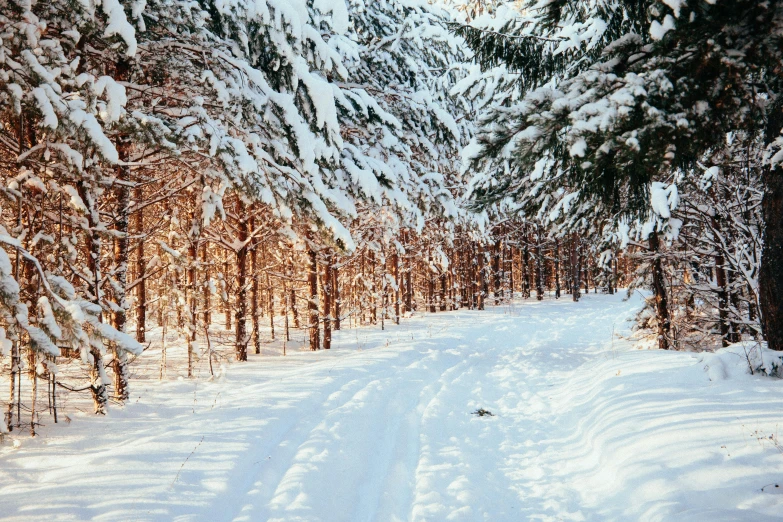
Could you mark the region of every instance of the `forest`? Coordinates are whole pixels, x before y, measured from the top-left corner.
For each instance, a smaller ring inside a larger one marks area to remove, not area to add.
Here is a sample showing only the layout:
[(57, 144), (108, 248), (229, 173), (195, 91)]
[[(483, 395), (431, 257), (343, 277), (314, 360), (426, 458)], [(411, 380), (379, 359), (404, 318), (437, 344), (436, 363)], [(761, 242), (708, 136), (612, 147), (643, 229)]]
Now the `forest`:
[(310, 350), (330, 349), (332, 331), (355, 325), (399, 323), (401, 315), (497, 305), (513, 296), (578, 300), (581, 292), (647, 288), (653, 291), (637, 325), (652, 332), (662, 349), (705, 349), (766, 335), (773, 349), (783, 349), (779, 336), (781, 186), (775, 68), (780, 66), (777, 3), (553, 2), (527, 16), (519, 3), (470, 2), (437, 6), (421, 1), (181, 2), (8, 1), (0, 11), (2, 220), (0, 258), (3, 374), (9, 385), (4, 418), (6, 429), (36, 424), (38, 398), (48, 397), (49, 412), (60, 383), (71, 388), (89, 387), (97, 414), (129, 397), (128, 363), (148, 346), (149, 327), (168, 329), (187, 342), (189, 376), (194, 358), (205, 358), (211, 326), (228, 330), (235, 359), (243, 362), (267, 340), (306, 330)]
[(782, 511), (779, 387), (783, 358), (783, 1), (742, 0), (0, 0), (0, 469), (0, 519), (260, 520), (650, 520), (777, 519)]
[[(660, 350), (701, 353), (742, 344), (783, 352), (783, 2), (743, 0), (0, 0), (0, 438), (60, 422), (83, 399), (101, 416), (133, 399), (139, 381), (212, 378), (229, 362), (234, 368), (273, 346), (285, 353), (330, 350), (340, 330), (393, 330), (406, 321), (435, 314), (508, 308), (519, 302), (584, 301), (593, 294), (643, 296), (629, 334)], [(750, 371), (780, 375), (783, 362), (751, 364)]]

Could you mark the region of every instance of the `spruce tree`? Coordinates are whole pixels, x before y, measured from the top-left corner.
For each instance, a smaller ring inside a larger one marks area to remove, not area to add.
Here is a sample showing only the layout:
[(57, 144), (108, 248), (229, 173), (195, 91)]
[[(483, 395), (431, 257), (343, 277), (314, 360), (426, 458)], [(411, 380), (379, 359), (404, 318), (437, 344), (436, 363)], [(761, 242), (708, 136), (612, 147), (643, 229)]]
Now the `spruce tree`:
[(478, 172), (469, 193), (477, 207), (512, 194), (529, 212), (563, 212), (583, 218), (639, 219), (652, 222), (651, 234), (664, 228), (666, 219), (654, 211), (653, 184), (700, 173), (711, 154), (725, 144), (728, 135), (741, 131), (761, 138), (768, 146), (767, 161), (759, 166), (764, 184), (764, 243), (759, 285), (763, 330), (771, 349), (783, 350), (783, 267), (783, 177), (779, 165), (783, 121), (781, 93), (783, 2), (740, 0), (730, 2), (629, 0), (619, 2), (559, 0), (540, 4), (525, 3), (522, 15), (495, 32), (464, 26), (454, 29), (465, 38), (484, 68), (504, 63), (520, 74), (521, 101), (509, 107), (499, 107), (483, 117), (482, 128), (467, 155)]

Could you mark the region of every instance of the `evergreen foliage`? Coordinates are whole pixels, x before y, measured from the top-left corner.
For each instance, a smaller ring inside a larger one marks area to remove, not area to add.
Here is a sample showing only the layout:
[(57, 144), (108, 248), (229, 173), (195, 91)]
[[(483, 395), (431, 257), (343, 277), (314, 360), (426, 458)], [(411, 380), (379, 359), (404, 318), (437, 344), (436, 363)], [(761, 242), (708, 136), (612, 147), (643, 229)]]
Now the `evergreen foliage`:
[[(495, 106), (480, 118), (480, 129), (465, 157), (479, 173), (472, 179), (469, 196), (478, 208), (510, 196), (528, 214), (580, 228), (603, 218), (617, 224), (637, 220), (651, 223), (647, 235), (666, 231), (671, 210), (661, 211), (659, 184), (663, 183), (669, 207), (677, 207), (677, 181), (704, 172), (732, 134), (773, 144), (767, 157), (775, 153), (780, 127), (779, 108), (781, 52), (781, 25), (783, 10), (780, 2), (648, 1), (642, 2), (568, 2), (524, 3), (520, 19), (513, 19), (497, 32), (488, 32), (480, 27), (458, 27), (475, 53), (474, 57), (486, 70), (501, 63), (520, 73), (521, 100), (507, 106)], [(771, 273), (762, 287), (780, 289), (780, 271), (766, 270), (779, 260), (780, 212), (765, 214), (767, 240), (761, 273)], [(762, 299), (763, 317), (777, 325), (765, 330), (774, 349), (783, 349), (774, 333), (781, 328), (779, 308), (769, 299)], [(776, 168), (775, 157), (759, 166), (762, 171)], [(768, 199), (780, 199), (767, 180)]]

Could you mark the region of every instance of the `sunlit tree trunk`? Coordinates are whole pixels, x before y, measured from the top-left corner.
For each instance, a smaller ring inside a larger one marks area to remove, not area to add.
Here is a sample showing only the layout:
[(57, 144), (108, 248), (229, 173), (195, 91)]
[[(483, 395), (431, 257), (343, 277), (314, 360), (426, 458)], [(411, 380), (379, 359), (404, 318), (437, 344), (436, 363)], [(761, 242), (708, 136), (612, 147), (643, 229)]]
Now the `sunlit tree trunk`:
[(315, 251), (311, 246), (308, 251), (309, 262), (308, 273), (309, 297), (308, 304), (309, 316), (308, 325), (310, 336), (310, 349), (313, 351), (320, 349), (320, 337), (318, 299), (318, 276), (317, 255)]

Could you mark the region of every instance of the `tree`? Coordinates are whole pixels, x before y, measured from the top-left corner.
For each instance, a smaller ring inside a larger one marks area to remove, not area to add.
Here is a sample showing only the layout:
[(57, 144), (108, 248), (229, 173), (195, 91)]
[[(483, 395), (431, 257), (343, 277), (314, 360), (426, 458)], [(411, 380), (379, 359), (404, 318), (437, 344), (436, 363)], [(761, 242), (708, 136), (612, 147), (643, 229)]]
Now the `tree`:
[[(470, 192), (477, 205), (511, 194), (529, 211), (564, 214), (583, 223), (601, 215), (614, 221), (639, 219), (654, 222), (650, 234), (666, 225), (653, 211), (652, 183), (673, 177), (692, 176), (702, 171), (701, 163), (724, 144), (729, 133), (745, 132), (769, 144), (768, 160), (759, 166), (764, 184), (764, 242), (759, 282), (763, 331), (771, 349), (783, 350), (783, 307), (779, 306), (783, 283), (779, 260), (783, 249), (783, 186), (776, 153), (783, 141), (778, 137), (782, 126), (779, 70), (783, 53), (778, 35), (783, 21), (782, 2), (678, 2), (636, 1), (587, 3), (562, 0), (536, 6), (526, 3), (529, 14), (510, 21), (502, 32), (488, 33), (478, 28), (458, 27), (485, 68), (503, 62), (520, 72), (521, 101), (508, 108), (498, 108), (484, 117), (484, 126), (469, 151), (474, 166), (481, 168), (481, 174), (473, 179)], [(503, 176), (492, 175), (500, 168)]]

